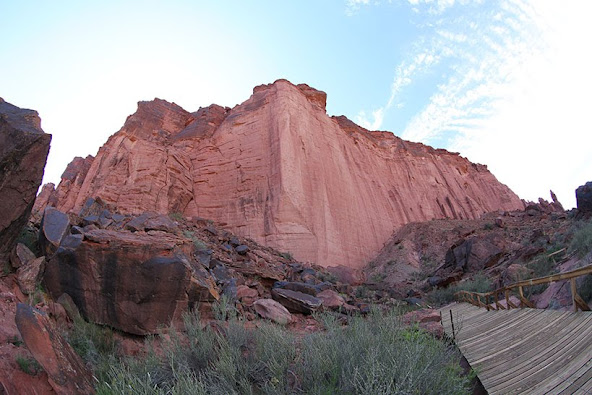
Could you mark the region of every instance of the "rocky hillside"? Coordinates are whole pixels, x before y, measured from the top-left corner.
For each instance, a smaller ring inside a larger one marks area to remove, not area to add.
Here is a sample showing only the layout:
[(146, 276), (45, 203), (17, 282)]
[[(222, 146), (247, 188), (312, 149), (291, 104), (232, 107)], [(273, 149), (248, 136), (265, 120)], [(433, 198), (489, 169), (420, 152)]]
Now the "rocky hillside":
[(147, 211), (195, 216), (211, 219), (235, 233), (292, 254), (299, 260), (314, 262), (324, 266), (339, 265), (361, 267), (377, 254), (394, 230), (407, 223), (438, 218), (473, 219), (488, 211), (521, 209), (524, 203), (510, 190), (497, 181), (485, 166), (474, 164), (456, 154), (405, 141), (388, 132), (371, 132), (360, 127), (344, 117), (329, 117), (325, 111), (326, 94), (303, 84), (294, 85), (283, 79), (271, 84), (256, 87), (248, 100), (232, 109), (213, 105), (191, 113), (172, 103), (157, 99), (139, 103), (137, 112), (129, 117), (120, 131), (114, 134), (99, 151), (96, 157), (77, 158), (68, 166), (56, 190), (47, 189), (41, 203), (48, 203), (65, 212), (78, 212), (88, 197), (99, 197), (125, 214), (137, 214)]
[[(527, 203), (525, 210), (491, 212), (475, 220), (459, 220), (443, 219), (405, 225), (394, 234), (380, 253), (365, 269), (370, 287), (387, 292), (397, 298), (410, 298), (419, 303), (430, 303), (429, 294), (437, 290), (460, 289), (479, 278), (482, 283), (478, 286), (492, 288), (478, 290), (484, 292), (518, 281), (566, 271), (592, 263), (592, 256), (585, 256), (592, 248), (592, 225), (588, 219), (592, 212), (590, 204), (584, 201), (591, 188), (592, 184), (586, 188), (580, 186), (578, 200), (578, 209), (566, 212), (551, 192), (553, 200), (549, 203), (541, 198), (538, 203)], [(546, 292), (544, 286), (534, 289), (533, 300), (539, 308), (571, 308), (571, 302), (568, 284), (561, 282), (549, 287)], [(578, 247), (573, 240), (579, 234), (583, 240)], [(582, 278), (577, 281), (587, 281), (592, 279)]]

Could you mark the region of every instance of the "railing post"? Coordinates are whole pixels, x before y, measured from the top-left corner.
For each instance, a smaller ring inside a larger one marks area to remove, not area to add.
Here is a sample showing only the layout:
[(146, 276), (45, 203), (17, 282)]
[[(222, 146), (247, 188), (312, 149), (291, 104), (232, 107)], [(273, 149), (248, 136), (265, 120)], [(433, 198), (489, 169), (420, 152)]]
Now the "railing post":
[(570, 283), (571, 283), (571, 287), (572, 301), (574, 312), (577, 312), (578, 310), (578, 305), (576, 299), (577, 297), (576, 280), (575, 278), (571, 278)]
[(452, 310), (449, 310), (451, 323), (452, 334), (452, 338), (454, 342), (455, 340), (455, 330), (453, 321), (453, 317)]
[(511, 306), (509, 298), (509, 290), (507, 289), (505, 289), (504, 295), (505, 297), (507, 309), (510, 310), (511, 308)]

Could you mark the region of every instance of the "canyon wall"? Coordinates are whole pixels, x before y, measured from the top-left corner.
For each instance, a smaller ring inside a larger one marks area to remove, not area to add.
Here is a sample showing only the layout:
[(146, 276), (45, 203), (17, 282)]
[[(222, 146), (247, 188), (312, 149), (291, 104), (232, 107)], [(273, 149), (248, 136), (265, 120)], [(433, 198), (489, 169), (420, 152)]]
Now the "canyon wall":
[(325, 111), (326, 94), (303, 84), (295, 85), (285, 80), (279, 80), (272, 84), (257, 86), (248, 100), (232, 109), (213, 105), (191, 113), (172, 103), (157, 99), (139, 103), (137, 112), (129, 117), (120, 131), (111, 136), (95, 157), (77, 158), (69, 165), (51, 200), (61, 211), (79, 211), (88, 197), (99, 197), (125, 213), (136, 214), (149, 210), (161, 213), (177, 213), (211, 219), (237, 234), (290, 253), (299, 260), (312, 261), (324, 266), (341, 265), (360, 268), (377, 254), (394, 230), (406, 223), (441, 218), (472, 219), (488, 211), (522, 209), (524, 204), (509, 188), (502, 184), (482, 165), (474, 164), (457, 154), (402, 140), (391, 133), (367, 131), (344, 117), (329, 117)]

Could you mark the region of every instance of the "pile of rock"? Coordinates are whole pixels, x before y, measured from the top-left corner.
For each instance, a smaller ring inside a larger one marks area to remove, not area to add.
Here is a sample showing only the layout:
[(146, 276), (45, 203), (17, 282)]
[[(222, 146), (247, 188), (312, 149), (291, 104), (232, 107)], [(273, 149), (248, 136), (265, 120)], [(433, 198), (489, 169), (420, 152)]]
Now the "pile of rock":
[(45, 288), (55, 300), (66, 294), (71, 298), (85, 318), (95, 323), (104, 324), (128, 333), (139, 335), (150, 334), (179, 320), (184, 312), (197, 308), (206, 312), (211, 310), (211, 303), (224, 297), (236, 311), (247, 319), (255, 319), (257, 315), (281, 323), (292, 322), (291, 314), (309, 314), (322, 309), (331, 309), (348, 314), (369, 309), (366, 303), (361, 303), (352, 295), (338, 293), (354, 289), (349, 284), (359, 285), (363, 276), (346, 269), (332, 268), (334, 272), (350, 283), (345, 284), (337, 280), (338, 276), (319, 267), (294, 261), (291, 257), (220, 229), (210, 221), (199, 218), (183, 218), (148, 212), (137, 215), (121, 215), (99, 199), (89, 199), (77, 215), (67, 214), (48, 206), (44, 211), (39, 230), (39, 243), (41, 251), (47, 258), (36, 270), (28, 269), (36, 282), (42, 275)]

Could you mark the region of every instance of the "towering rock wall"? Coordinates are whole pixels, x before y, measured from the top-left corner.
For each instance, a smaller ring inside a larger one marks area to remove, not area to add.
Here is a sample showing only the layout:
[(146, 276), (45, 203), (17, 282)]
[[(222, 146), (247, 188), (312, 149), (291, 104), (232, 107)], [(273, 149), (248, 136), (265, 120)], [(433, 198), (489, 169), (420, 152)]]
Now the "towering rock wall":
[(71, 167), (57, 189), (57, 207), (62, 210), (79, 210), (87, 197), (99, 197), (129, 214), (152, 210), (163, 213), (175, 212), (212, 219), (241, 235), (291, 253), (297, 258), (327, 265), (362, 266), (375, 256), (395, 229), (408, 222), (442, 218), (475, 218), (486, 211), (521, 209), (524, 204), (508, 187), (498, 182), (485, 166), (474, 164), (456, 154), (405, 141), (388, 132), (369, 132), (343, 117), (329, 117), (325, 112), (326, 94), (303, 84), (296, 86), (285, 80), (279, 80), (272, 84), (256, 87), (248, 100), (232, 109), (213, 105), (191, 114), (176, 105), (160, 100), (139, 103), (138, 111), (129, 117), (121, 130), (111, 137), (94, 158), (78, 159), (79, 165)]

